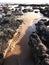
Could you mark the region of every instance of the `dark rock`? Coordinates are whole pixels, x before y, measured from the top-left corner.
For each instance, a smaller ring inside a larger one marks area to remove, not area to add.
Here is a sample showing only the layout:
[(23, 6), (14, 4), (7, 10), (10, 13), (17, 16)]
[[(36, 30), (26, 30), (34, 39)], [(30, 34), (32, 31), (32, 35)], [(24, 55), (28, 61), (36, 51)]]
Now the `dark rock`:
[(4, 52), (4, 51), (8, 46), (8, 44), (7, 44), (10, 39), (12, 39), (13, 36), (20, 25), (22, 24), (23, 20), (19, 20), (18, 18), (15, 22), (14, 20), (10, 21), (10, 19), (6, 18), (4, 18), (0, 23), (0, 39), (1, 47), (0, 45), (1, 49), (0, 51), (3, 52)]
[(45, 9), (40, 8), (40, 11), (44, 16), (49, 17), (49, 7), (48, 6), (44, 8)]
[(47, 28), (47, 27), (44, 23), (40, 22), (39, 21), (36, 25), (36, 31), (43, 43), (49, 48), (49, 28)]
[[(32, 33), (30, 36), (29, 41), (29, 43), (28, 43), (32, 51), (32, 59), (35, 65), (48, 65), (49, 63), (47, 62), (49, 62), (48, 58), (49, 60), (49, 56), (46, 52), (48, 49), (47, 48), (42, 42), (39, 37), (36, 33)], [(45, 60), (46, 59), (48, 60)]]
[(34, 32), (30, 35), (28, 44), (29, 44), (31, 51), (31, 57), (35, 65), (49, 65), (49, 27), (47, 27), (48, 24), (46, 19), (42, 19), (38, 21), (39, 22), (35, 24), (36, 28), (36, 31)]
[(49, 19), (46, 23), (45, 21), (45, 25), (48, 26), (49, 24)]
[(26, 9), (24, 9), (23, 12), (26, 13), (29, 11)]
[(38, 13), (38, 11), (35, 11), (35, 13)]
[(4, 25), (9, 24), (9, 20), (8, 19), (4, 19), (4, 20), (0, 22), (0, 25)]
[(2, 65), (4, 60), (3, 59), (3, 53), (0, 53), (0, 65)]

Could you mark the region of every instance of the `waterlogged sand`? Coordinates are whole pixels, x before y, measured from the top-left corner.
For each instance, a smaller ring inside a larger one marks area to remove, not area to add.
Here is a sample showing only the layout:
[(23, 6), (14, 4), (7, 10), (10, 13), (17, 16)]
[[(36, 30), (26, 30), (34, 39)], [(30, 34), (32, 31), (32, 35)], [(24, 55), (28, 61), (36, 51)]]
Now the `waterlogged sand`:
[[(32, 13), (26, 13), (22, 16), (21, 17), (23, 20), (24, 21), (19, 30), (20, 33), (18, 34), (20, 34), (17, 40), (15, 35), (13, 39), (14, 39), (12, 42), (11, 48), (9, 50), (6, 55), (6, 58), (4, 64), (5, 65), (32, 65), (32, 64), (28, 59), (29, 57), (30, 49), (28, 45), (28, 43), (29, 37), (33, 30), (34, 31), (35, 31), (35, 27), (36, 26), (32, 25), (42, 17), (38, 14)], [(12, 49), (12, 47), (13, 47), (13, 48)], [(30, 64), (30, 63), (31, 63), (31, 64)]]

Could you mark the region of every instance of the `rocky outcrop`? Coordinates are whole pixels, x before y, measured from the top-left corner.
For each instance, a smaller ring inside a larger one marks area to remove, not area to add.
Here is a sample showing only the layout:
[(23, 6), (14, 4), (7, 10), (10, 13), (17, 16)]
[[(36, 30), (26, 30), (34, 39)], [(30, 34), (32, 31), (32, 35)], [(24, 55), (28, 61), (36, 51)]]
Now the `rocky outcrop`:
[(47, 22), (49, 21), (45, 22), (41, 21), (43, 22), (39, 21), (36, 25), (36, 31), (43, 43), (49, 48), (49, 29), (46, 24), (49, 23)]
[(9, 21), (11, 20), (6, 18), (4, 19), (0, 22), (0, 52), (5, 52), (3, 51), (7, 48), (8, 44), (7, 42), (11, 39), (12, 39), (13, 36), (20, 25), (22, 24), (23, 20), (16, 19), (18, 20), (14, 21)]
[(34, 24), (36, 25), (36, 32), (34, 32), (30, 35), (29, 39), (29, 43), (28, 43), (31, 49), (31, 51), (32, 59), (35, 65), (49, 65), (49, 29), (46, 24), (48, 23), (45, 23), (49, 21), (43, 22), (46, 20), (42, 21), (44, 20), (42, 18), (38, 23)]
[(44, 8), (45, 9), (40, 8), (40, 11), (44, 16), (49, 17), (49, 7), (48, 6)]

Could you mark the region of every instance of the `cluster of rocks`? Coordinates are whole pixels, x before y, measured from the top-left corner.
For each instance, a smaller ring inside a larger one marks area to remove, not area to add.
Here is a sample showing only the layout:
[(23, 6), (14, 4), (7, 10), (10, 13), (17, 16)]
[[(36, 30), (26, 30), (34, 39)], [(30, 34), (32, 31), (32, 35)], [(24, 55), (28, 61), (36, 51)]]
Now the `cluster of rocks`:
[(49, 17), (49, 7), (48, 6), (44, 8), (45, 9), (40, 8), (40, 11), (44, 16)]
[(7, 4), (3, 5), (3, 3), (0, 7), (0, 65), (3, 63), (3, 57), (4, 55), (3, 54), (7, 47), (9, 46), (8, 41), (14, 37), (12, 36), (16, 33), (14, 32), (17, 32), (18, 27), (22, 24), (23, 20), (16, 16), (19, 15), (17, 16), (23, 15), (21, 11), (21, 8), (20, 7), (16, 5), (17, 6), (13, 7), (14, 5), (11, 6)]
[(24, 21), (21, 19), (16, 19), (16, 21), (13, 17), (10, 21), (10, 18), (6, 17), (4, 18), (0, 21), (0, 65), (2, 65), (4, 60), (4, 55), (3, 54), (7, 47), (9, 46), (8, 42), (11, 38), (12, 40), (12, 38), (15, 33), (16, 31), (17, 33), (17, 30), (22, 23)]
[(36, 31), (31, 34), (29, 38), (29, 43), (28, 43), (31, 49), (31, 54), (33, 61), (35, 65), (49, 65), (49, 29), (48, 24), (49, 26), (49, 21), (48, 21), (45, 19), (40, 19), (42, 20), (38, 21), (39, 22), (35, 24), (36, 28)]
[(31, 9), (26, 9), (22, 10), (24, 12), (22, 13), (33, 12), (33, 10)]
[(4, 51), (7, 47), (8, 46), (7, 42), (8, 42), (10, 38), (11, 40), (13, 36), (16, 31), (21, 24), (22, 24), (23, 20), (16, 19), (18, 20), (14, 21), (16, 20), (9, 21), (11, 20), (7, 18), (5, 18), (1, 21), (0, 22), (0, 52), (4, 52)]
[(16, 16), (22, 16), (23, 14), (22, 10), (20, 6), (16, 4), (16, 5), (7, 4), (3, 4), (1, 5), (0, 6), (0, 19), (4, 18), (5, 17), (9, 17), (13, 15)]

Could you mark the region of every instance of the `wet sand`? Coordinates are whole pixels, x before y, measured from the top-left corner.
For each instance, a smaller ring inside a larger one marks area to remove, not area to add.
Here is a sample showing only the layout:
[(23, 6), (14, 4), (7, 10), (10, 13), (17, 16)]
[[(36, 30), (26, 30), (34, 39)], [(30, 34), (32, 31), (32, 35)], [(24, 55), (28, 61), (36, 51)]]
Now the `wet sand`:
[[(18, 40), (16, 40), (16, 36), (15, 39), (16, 41), (15, 42), (13, 42), (12, 46), (14, 46), (14, 49), (12, 51), (10, 49), (9, 52), (7, 53), (6, 58), (4, 63), (4, 65), (30, 65), (30, 61), (28, 59), (30, 54), (30, 49), (28, 45), (28, 40), (29, 40), (29, 37), (33, 30), (35, 29), (33, 27), (32, 25), (34, 24), (34, 22), (35, 22), (40, 19), (41, 17), (40, 15), (34, 13), (26, 13), (26, 14), (24, 14), (23, 16), (20, 17), (23, 19), (24, 22), (23, 22), (23, 24), (21, 25), (19, 32), (20, 32), (20, 36), (19, 36)], [(32, 62), (31, 65), (32, 65)], [(18, 42), (17, 41), (18, 41)], [(16, 42), (17, 42), (17, 43)], [(16, 44), (15, 44), (16, 43)], [(15, 46), (14, 45), (15, 45)]]

